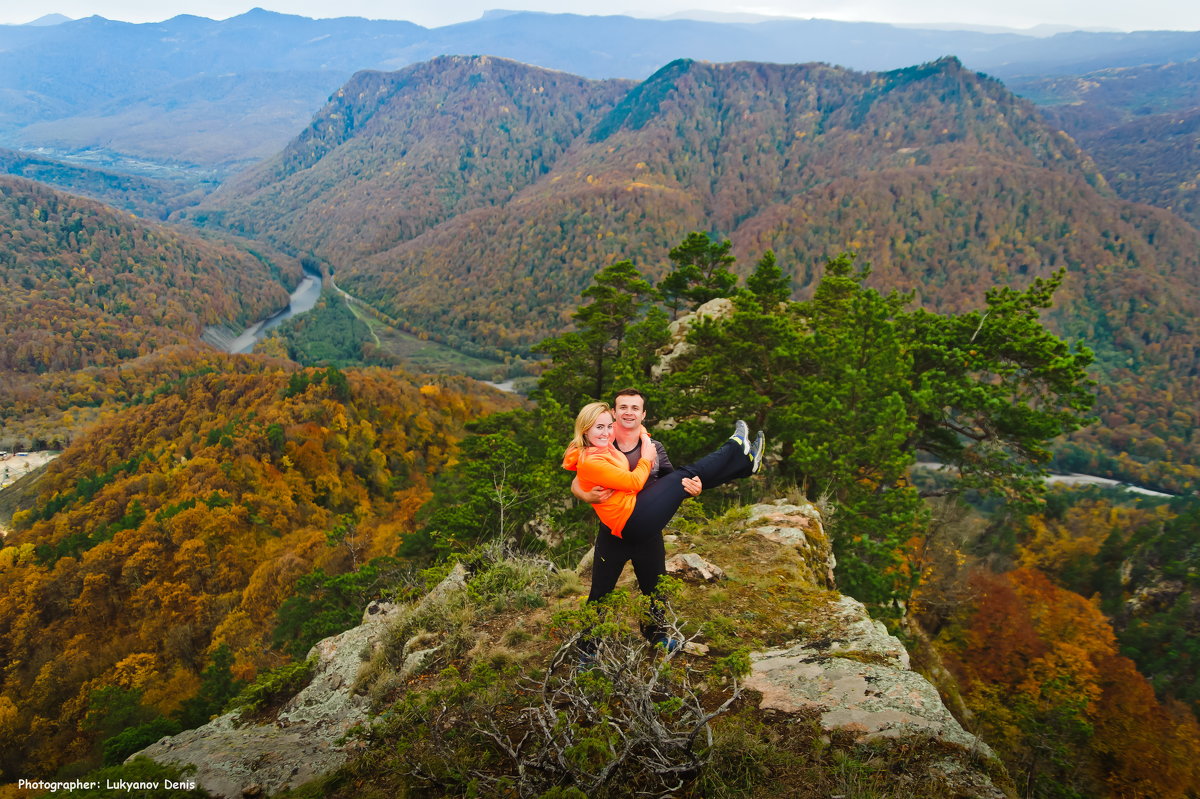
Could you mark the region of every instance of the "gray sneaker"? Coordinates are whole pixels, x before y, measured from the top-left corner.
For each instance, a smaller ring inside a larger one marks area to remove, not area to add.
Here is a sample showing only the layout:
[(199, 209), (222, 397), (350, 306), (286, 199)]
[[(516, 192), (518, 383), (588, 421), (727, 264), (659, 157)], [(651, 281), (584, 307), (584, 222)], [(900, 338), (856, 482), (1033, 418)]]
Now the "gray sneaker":
[(765, 447), (765, 436), (763, 432), (759, 431), (748, 454), (752, 461), (752, 474), (760, 471)]
[(750, 451), (750, 438), (748, 424), (742, 420), (737, 420), (735, 424), (735, 429), (733, 434), (729, 439), (736, 442), (742, 447), (743, 454), (749, 455)]

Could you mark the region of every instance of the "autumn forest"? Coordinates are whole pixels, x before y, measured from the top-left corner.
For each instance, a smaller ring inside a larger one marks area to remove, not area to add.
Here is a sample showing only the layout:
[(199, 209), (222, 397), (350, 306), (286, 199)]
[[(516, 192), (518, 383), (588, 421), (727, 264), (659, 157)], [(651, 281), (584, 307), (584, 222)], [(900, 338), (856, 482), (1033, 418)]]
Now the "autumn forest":
[[(897, 70), (867, 73), (824, 64), (670, 62), (645, 80), (594, 80), (496, 57), (444, 56), (395, 71), (356, 73), (283, 149), (211, 187), (159, 197), (165, 183), (74, 172), (83, 193), (0, 174), (0, 451), (55, 451), (51, 464), (0, 491), (0, 782), (99, 773), (163, 737), (197, 727), (301, 665), (315, 642), (354, 626), (371, 599), (410, 600), (494, 542), (573, 571), (596, 533), (590, 507), (571, 498), (560, 462), (576, 407), (630, 384), (640, 388), (677, 464), (720, 443), (735, 419), (747, 419), (770, 438), (766, 474), (745, 485), (707, 492), (673, 523), (683, 530), (715, 530), (742, 505), (802, 494), (823, 507), (837, 562), (837, 590), (861, 600), (902, 641), (957, 720), (996, 752), (995, 780), (1009, 797), (1197, 797), (1200, 787), (1200, 220), (1171, 151), (1133, 143), (1164, 115), (1183, 119), (1197, 69), (1014, 81), (1043, 108), (951, 57)], [(364, 756), (328, 796), (354, 795), (373, 780), (398, 795), (476, 796), (466, 777), (396, 778), (385, 763), (395, 739), (364, 737)], [(229, 354), (212, 345), (214, 330), (239, 332), (283, 309), (307, 270), (323, 280), (318, 305), (261, 334), (251, 354)], [(716, 791), (707, 772), (689, 774), (682, 796), (764, 796), (796, 774), (769, 763)], [(714, 663), (763, 641), (709, 626)], [(1080, 473), (1140, 488), (1048, 485), (1049, 474)], [(869, 796), (901, 796), (858, 754)], [(737, 733), (766, 747), (773, 733), (765, 716)], [(1134, 108), (1136, 92), (1159, 103), (1149, 115)], [(386, 696), (402, 712), (404, 687)]]

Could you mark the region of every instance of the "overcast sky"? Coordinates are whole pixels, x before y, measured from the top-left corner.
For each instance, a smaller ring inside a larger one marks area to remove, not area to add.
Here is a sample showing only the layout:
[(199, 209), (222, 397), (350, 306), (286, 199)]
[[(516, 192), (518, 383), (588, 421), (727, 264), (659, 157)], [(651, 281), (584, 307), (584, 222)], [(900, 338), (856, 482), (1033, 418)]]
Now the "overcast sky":
[(1137, 30), (1163, 29), (1200, 30), (1200, 1), (1183, 0), (996, 0), (986, 3), (958, 0), (741, 0), (527, 0), (279, 0), (147, 0), (44, 0), (36, 5), (25, 0), (0, 0), (0, 24), (22, 24), (48, 13), (59, 13), (75, 19), (96, 14), (107, 18), (135, 22), (159, 21), (182, 13), (221, 19), (240, 14), (257, 5), (275, 11), (311, 17), (357, 16), (380, 19), (406, 19), (430, 28), (478, 18), (487, 9), (500, 8), (592, 14), (626, 14), (643, 17), (658, 17), (692, 9), (807, 18), (908, 23), (950, 23), (1025, 28), (1045, 24), (1087, 29)]

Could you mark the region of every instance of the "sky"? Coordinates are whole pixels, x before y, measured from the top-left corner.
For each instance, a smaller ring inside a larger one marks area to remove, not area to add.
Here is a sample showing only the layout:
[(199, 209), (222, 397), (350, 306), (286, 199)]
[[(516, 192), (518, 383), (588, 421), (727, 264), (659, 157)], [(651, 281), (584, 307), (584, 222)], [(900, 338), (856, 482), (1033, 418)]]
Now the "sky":
[(625, 14), (641, 17), (661, 17), (692, 10), (825, 19), (903, 23), (955, 23), (1023, 29), (1041, 25), (1067, 26), (1078, 29), (1139, 30), (1161, 29), (1200, 30), (1200, 3), (1187, 0), (993, 0), (984, 4), (975, 0), (787, 0), (531, 0), (277, 0), (45, 0), (35, 5), (23, 0), (0, 0), (0, 24), (22, 24), (48, 13), (59, 13), (74, 19), (98, 14), (109, 19), (137, 22), (159, 21), (182, 13), (218, 19), (237, 15), (257, 6), (274, 11), (310, 17), (358, 16), (375, 19), (404, 19), (430, 28), (479, 18), (485, 10), (497, 8), (588, 14)]

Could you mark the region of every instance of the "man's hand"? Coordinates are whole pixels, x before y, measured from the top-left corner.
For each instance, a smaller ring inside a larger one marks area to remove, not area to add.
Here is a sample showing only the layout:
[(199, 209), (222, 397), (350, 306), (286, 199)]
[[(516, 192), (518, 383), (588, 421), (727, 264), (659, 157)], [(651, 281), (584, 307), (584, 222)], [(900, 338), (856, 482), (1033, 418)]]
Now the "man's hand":
[(695, 477), (683, 478), (681, 482), (682, 487), (690, 496), (695, 497), (701, 493), (702, 489), (701, 477), (696, 476)]
[(592, 489), (588, 491), (583, 491), (579, 485), (577, 476), (572, 480), (571, 487), (571, 492), (577, 499), (590, 504), (597, 504), (605, 501), (612, 495), (613, 489), (596, 486)]

